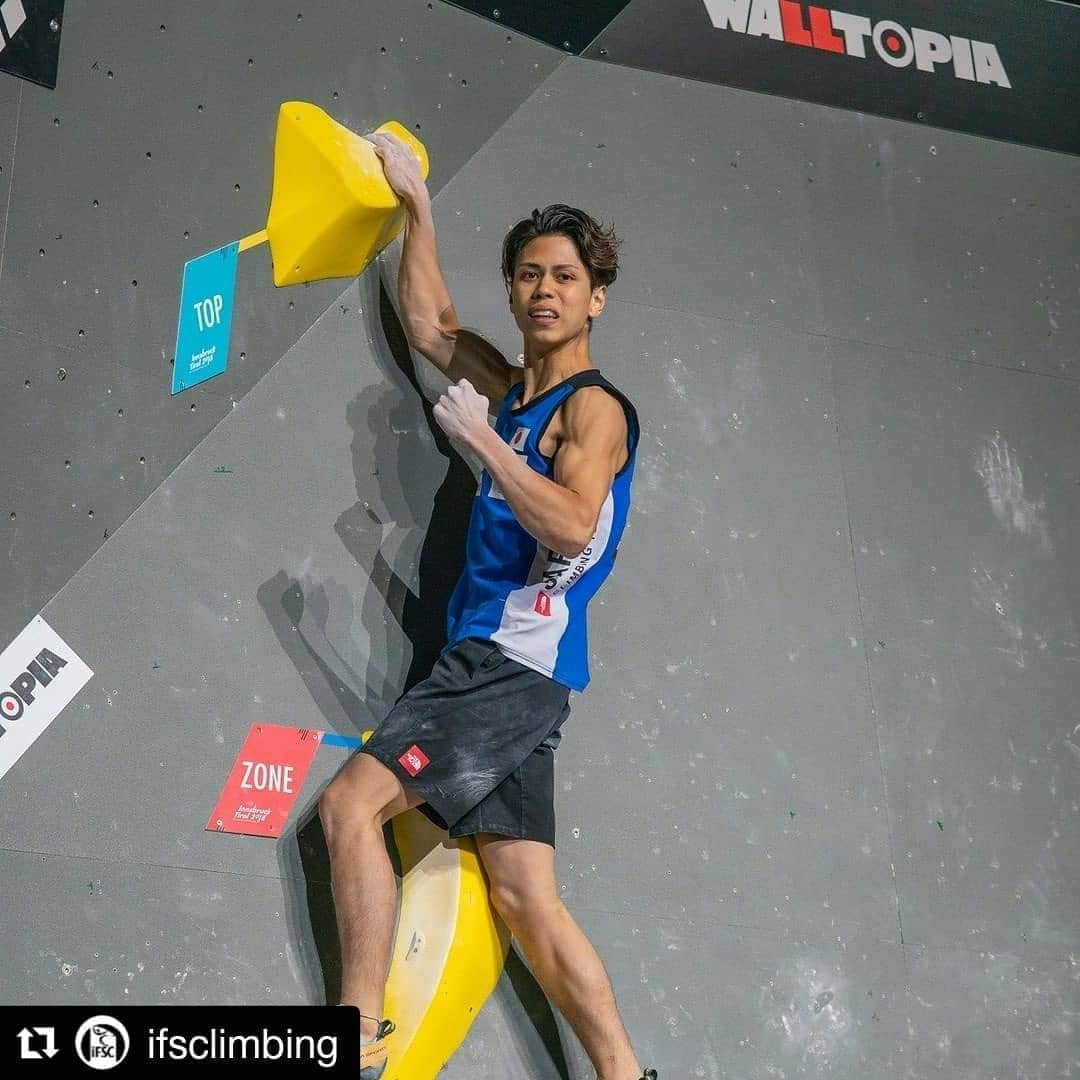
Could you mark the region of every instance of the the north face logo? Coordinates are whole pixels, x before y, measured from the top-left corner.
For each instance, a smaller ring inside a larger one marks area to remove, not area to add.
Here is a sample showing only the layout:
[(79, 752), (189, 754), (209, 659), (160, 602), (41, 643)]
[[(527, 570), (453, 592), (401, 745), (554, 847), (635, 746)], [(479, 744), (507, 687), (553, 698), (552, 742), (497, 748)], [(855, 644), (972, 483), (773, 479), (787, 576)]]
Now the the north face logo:
[(551, 616), (551, 604), (550, 597), (546, 592), (540, 591), (537, 595), (534, 610), (542, 616)]
[(415, 777), (420, 771), (430, 763), (430, 760), (418, 746), (414, 744), (398, 758), (399, 762), (402, 766), (410, 775)]

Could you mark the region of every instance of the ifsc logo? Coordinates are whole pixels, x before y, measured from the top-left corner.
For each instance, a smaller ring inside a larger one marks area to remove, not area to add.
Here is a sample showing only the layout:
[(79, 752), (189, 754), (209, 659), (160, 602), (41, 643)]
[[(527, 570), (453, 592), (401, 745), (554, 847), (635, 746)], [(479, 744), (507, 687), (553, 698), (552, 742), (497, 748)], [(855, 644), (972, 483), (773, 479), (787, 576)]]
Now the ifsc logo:
[(96, 1015), (85, 1021), (79, 1028), (75, 1037), (75, 1050), (82, 1062), (89, 1067), (96, 1070), (107, 1070), (113, 1068), (125, 1059), (130, 1047), (129, 1035), (124, 1025), (113, 1017), (106, 1015)]

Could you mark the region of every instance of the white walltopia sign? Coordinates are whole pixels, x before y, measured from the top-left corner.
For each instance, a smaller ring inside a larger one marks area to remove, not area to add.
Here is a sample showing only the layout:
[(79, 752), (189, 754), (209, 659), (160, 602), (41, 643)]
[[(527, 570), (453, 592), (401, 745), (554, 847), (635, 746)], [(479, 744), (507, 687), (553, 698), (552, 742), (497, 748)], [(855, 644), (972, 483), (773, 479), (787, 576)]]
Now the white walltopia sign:
[(940, 67), (958, 78), (1012, 88), (996, 45), (924, 27), (907, 27), (892, 19), (873, 20), (863, 15), (811, 5), (807, 7), (810, 23), (805, 22), (803, 5), (786, 0), (703, 0), (713, 27), (863, 59), (867, 58), (867, 41), (882, 61), (892, 67), (907, 67), (913, 63), (921, 71), (934, 74)]
[(14, 640), (0, 655), (0, 779), (8, 772), (55, 718), (93, 676), (93, 672), (39, 615)]
[[(615, 18), (582, 53), (587, 58), (904, 121), (1080, 155), (1080, 4), (1022, 0), (633, 0), (633, 18)], [(834, 129), (821, 118), (808, 116), (800, 121), (832, 140)], [(717, 109), (735, 108), (735, 100), (717, 99)], [(748, 100), (739, 107), (757, 108)]]

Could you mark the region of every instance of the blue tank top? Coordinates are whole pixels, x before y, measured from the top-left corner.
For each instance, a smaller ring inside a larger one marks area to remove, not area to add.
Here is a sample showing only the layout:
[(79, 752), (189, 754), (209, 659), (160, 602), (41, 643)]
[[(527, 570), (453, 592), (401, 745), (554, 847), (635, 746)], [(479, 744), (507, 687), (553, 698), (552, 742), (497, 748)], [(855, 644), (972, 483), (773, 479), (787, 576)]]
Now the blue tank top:
[(494, 429), (534, 471), (553, 479), (555, 461), (540, 454), (540, 440), (557, 410), (577, 388), (599, 385), (618, 399), (626, 412), (628, 460), (615, 478), (600, 512), (595, 534), (581, 553), (569, 558), (547, 548), (521, 526), (486, 468), (471, 509), (466, 545), (466, 565), (449, 602), (446, 649), (468, 636), (492, 640), (504, 654), (579, 693), (589, 682), (586, 606), (611, 571), (628, 514), (639, 427), (635, 406), (594, 368), (579, 372), (520, 406), (525, 383), (512, 385), (500, 406)]

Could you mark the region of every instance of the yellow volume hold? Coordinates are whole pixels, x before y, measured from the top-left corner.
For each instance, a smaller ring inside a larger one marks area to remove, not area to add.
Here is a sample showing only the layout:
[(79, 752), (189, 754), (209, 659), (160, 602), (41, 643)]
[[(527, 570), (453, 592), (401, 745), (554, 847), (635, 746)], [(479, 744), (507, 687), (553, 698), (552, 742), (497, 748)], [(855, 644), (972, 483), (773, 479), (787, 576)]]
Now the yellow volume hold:
[(474, 1020), (497, 984), (507, 956), (511, 935), (490, 905), (487, 880), (473, 840), (466, 838), (451, 840), (416, 809), (393, 818), (392, 827), (402, 869), (402, 891), (395, 943), (385, 992), (384, 1015), (394, 1021), (397, 1029), (387, 1037), (388, 1064), (384, 1080), (433, 1080), (465, 1039)]
[[(383, 1015), (395, 1021), (395, 1030), (387, 1037), (388, 1063), (383, 1080), (433, 1080), (464, 1040), (474, 1020), (498, 983), (510, 947), (509, 931), (490, 905), (487, 879), (474, 841), (469, 838), (451, 840), (415, 808), (393, 818), (392, 828), (401, 868), (401, 897), (390, 967), (385, 992)], [(361, 733), (365, 743), (373, 731)]]
[[(380, 161), (371, 143), (338, 123), (316, 104), (291, 100), (280, 106), (275, 144), (272, 198), (265, 232), (271, 251), (274, 284), (279, 287), (329, 278), (357, 276), (405, 226), (405, 208), (386, 180)], [(398, 136), (415, 152), (425, 180), (430, 170), (426, 147), (397, 121), (388, 121), (374, 130)], [(249, 240), (259, 243), (262, 234), (255, 234)]]

